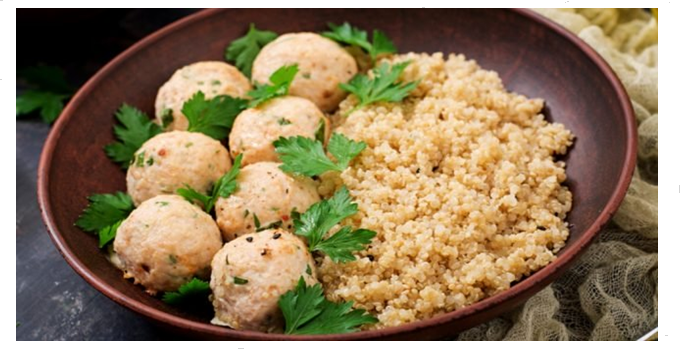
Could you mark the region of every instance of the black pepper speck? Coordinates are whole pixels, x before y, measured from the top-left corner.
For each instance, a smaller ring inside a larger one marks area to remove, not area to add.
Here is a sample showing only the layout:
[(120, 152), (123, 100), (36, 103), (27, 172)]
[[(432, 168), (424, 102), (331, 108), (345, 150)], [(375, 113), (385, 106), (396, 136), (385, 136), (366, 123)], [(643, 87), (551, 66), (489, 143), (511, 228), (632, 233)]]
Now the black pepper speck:
[(246, 241), (251, 242), (253, 241), (253, 237), (248, 237), (247, 236)]
[(369, 254), (368, 256), (367, 254), (367, 257), (371, 262), (375, 260), (375, 257), (373, 255)]
[(273, 235), (273, 239), (277, 239), (282, 236), (281, 235), (280, 233), (276, 233)]

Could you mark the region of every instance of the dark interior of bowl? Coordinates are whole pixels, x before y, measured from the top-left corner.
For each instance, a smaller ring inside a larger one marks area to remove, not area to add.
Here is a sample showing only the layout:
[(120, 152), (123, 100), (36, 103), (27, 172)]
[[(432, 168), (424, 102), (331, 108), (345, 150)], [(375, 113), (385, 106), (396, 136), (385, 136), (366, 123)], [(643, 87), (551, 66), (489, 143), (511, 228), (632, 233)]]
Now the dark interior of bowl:
[[(621, 190), (620, 178), (628, 177), (631, 139), (629, 125), (631, 115), (612, 85), (612, 80), (575, 43), (521, 11), (499, 10), (330, 10), (225, 10), (203, 13), (151, 38), (104, 70), (80, 92), (53, 131), (46, 153), (52, 156), (39, 174), (45, 186), (41, 203), (49, 226), (61, 240), (61, 250), (80, 273), (93, 275), (110, 288), (106, 293), (120, 303), (139, 302), (165, 313), (204, 323), (209, 321), (209, 312), (197, 312), (167, 305), (143, 292), (141, 288), (122, 278), (121, 272), (110, 265), (98, 248), (96, 238), (72, 226), (91, 194), (125, 190), (125, 173), (105, 156), (102, 147), (113, 140), (114, 111), (124, 102), (136, 106), (151, 115), (157, 91), (176, 69), (195, 61), (222, 60), (225, 47), (234, 39), (244, 34), (249, 24), (280, 33), (324, 30), (327, 22), (349, 22), (362, 28), (379, 28), (393, 38), (400, 52), (463, 53), (467, 58), (474, 59), (484, 68), (497, 71), (508, 89), (528, 96), (546, 99), (546, 113), (552, 121), (563, 123), (576, 135), (576, 142), (566, 157), (568, 178), (567, 183), (574, 195), (573, 209), (567, 220), (573, 224), (570, 237), (560, 259), (578, 251), (586, 233), (604, 222), (600, 217)], [(495, 305), (472, 317), (467, 310), (436, 325), (436, 330), (415, 326), (406, 331), (415, 336), (441, 336), (472, 325), (509, 308), (547, 284), (554, 275), (543, 275), (510, 301), (501, 294)], [(214, 334), (230, 336), (230, 331), (220, 328)], [(526, 280), (512, 287), (520, 288)]]

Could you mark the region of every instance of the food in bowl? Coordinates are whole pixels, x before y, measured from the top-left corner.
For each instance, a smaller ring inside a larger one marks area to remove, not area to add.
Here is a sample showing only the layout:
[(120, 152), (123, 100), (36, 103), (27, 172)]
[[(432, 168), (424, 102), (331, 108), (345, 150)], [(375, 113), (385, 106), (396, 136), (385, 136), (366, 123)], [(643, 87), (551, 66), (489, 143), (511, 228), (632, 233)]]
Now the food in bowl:
[(339, 84), (348, 82), (358, 71), (357, 63), (351, 55), (335, 42), (316, 33), (290, 33), (281, 36), (264, 47), (253, 63), (253, 81), (259, 83), (266, 83), (271, 75), (282, 66), (293, 64), (297, 64), (300, 71), (291, 84), (290, 89), (291, 95), (305, 98), (316, 104), (322, 111), (329, 112), (335, 110), (347, 93), (338, 87)]
[(214, 61), (199, 62), (180, 68), (171, 77), (158, 91), (155, 104), (155, 113), (158, 123), (168, 130), (186, 130), (188, 126), (188, 121), (182, 110), (184, 103), (190, 99), (196, 92), (200, 91), (210, 98), (220, 95), (227, 95), (235, 97), (246, 97), (247, 93), (252, 88), (248, 78), (233, 66), (224, 62)]
[(288, 291), (293, 289), (301, 276), (307, 285), (317, 284), (314, 259), (302, 240), (287, 230), (278, 228), (243, 235), (230, 241), (215, 255), (212, 264), (211, 288), (213, 292), (213, 301), (215, 316), (211, 323), (235, 328), (268, 332), (279, 331), (283, 326), (283, 319), (278, 303), (280, 296)]
[(217, 141), (201, 133), (181, 131), (168, 131), (155, 136), (147, 141), (136, 151), (134, 159), (127, 171), (126, 177), (128, 192), (136, 205), (161, 194), (173, 194), (178, 189), (188, 185), (202, 192), (207, 190), (226, 172), (231, 168), (231, 159), (225, 147)]
[[(162, 292), (164, 301), (181, 306), (211, 298), (216, 313), (213, 323), (234, 328), (293, 334), (342, 333), (401, 324), (427, 318), (471, 304), (510, 287), (512, 283), (550, 263), (568, 236), (566, 213), (571, 209), (571, 193), (562, 184), (566, 178), (563, 163), (554, 157), (566, 153), (574, 136), (561, 125), (547, 122), (541, 113), (543, 102), (507, 92), (496, 73), (484, 70), (462, 56), (436, 54), (398, 53), (385, 34), (374, 30), (371, 42), (362, 31), (346, 23), (320, 35), (303, 33), (280, 36), (253, 28), (228, 48), (227, 55), (246, 76), (252, 71), (253, 86), (246, 97), (223, 94), (211, 95), (191, 84), (180, 109), (187, 129), (178, 131), (161, 117), (154, 125), (141, 111), (121, 109), (118, 119), (135, 137), (116, 129), (119, 141), (106, 152), (130, 172), (137, 172), (137, 162), (141, 155), (143, 166), (156, 166), (156, 159), (147, 164), (147, 153), (161, 155), (156, 139), (175, 134), (196, 134), (209, 140), (204, 146), (177, 148), (184, 140), (172, 143), (183, 159), (173, 162), (177, 173), (144, 170), (150, 181), (171, 179), (171, 185), (159, 185), (159, 195), (174, 195), (221, 229), (219, 252), (211, 245), (211, 282), (200, 272), (177, 276), (185, 283), (162, 287), (141, 283), (149, 293)], [(128, 226), (138, 210), (157, 200), (155, 195), (129, 197), (120, 193), (95, 195), (77, 224), (86, 231), (98, 232), (101, 247), (112, 242), (117, 253), (121, 226)], [(230, 166), (217, 167), (210, 161), (197, 162), (210, 176), (186, 176), (185, 168), (211, 151), (221, 159), (224, 152)], [(328, 49), (308, 52), (295, 38), (303, 38)], [(374, 64), (368, 73), (358, 73), (357, 59)], [(271, 47), (292, 44), (278, 61)], [(134, 262), (119, 263), (127, 276)], [(269, 71), (261, 76), (260, 54)], [(196, 244), (197, 235), (184, 238), (186, 244)], [(229, 144), (230, 152), (213, 143)], [(303, 89), (295, 82), (309, 80)]]
[(225, 241), (230, 241), (242, 235), (253, 232), (264, 227), (281, 227), (291, 230), (293, 226), (293, 212), (304, 212), (313, 204), (320, 200), (316, 184), (312, 179), (299, 176), (291, 176), (282, 171), (279, 163), (271, 162), (258, 162), (251, 165), (245, 166), (238, 177), (238, 190), (228, 197), (217, 199), (215, 208), (216, 220), (222, 232)]
[(326, 195), (339, 185), (346, 185), (359, 207), (359, 213), (353, 217), (351, 224), (379, 232), (376, 237), (355, 263), (337, 264), (324, 257), (319, 266), (320, 280), (331, 300), (352, 300), (378, 317), (380, 326), (393, 326), (426, 318), (464, 307), (508, 288), (514, 283), (551, 262), (570, 234), (565, 218), (571, 208), (572, 198), (569, 188), (560, 184), (566, 180), (565, 163), (553, 158), (566, 153), (574, 137), (562, 124), (547, 122), (541, 112), (545, 102), (508, 92), (495, 72), (484, 70), (462, 55), (410, 54), (391, 56), (390, 63), (410, 61), (401, 78), (407, 81), (421, 80), (417, 88), (402, 102), (370, 105), (343, 117), (356, 103), (352, 97), (343, 102), (333, 121), (334, 131), (366, 143), (366, 148), (346, 171), (324, 174), (320, 188), (321, 195)]
[(222, 246), (219, 231), (212, 217), (178, 195), (158, 195), (142, 203), (118, 227), (113, 247), (125, 273), (124, 277), (133, 279), (136, 284), (141, 284), (149, 294), (154, 295), (158, 292), (174, 291), (194, 277), (209, 277), (212, 258)]

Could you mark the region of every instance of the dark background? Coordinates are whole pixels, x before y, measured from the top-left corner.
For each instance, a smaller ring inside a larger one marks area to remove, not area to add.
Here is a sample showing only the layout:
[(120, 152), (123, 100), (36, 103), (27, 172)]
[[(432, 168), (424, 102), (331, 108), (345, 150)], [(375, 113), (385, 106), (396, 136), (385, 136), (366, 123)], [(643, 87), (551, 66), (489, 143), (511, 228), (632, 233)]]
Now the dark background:
[[(36, 198), (36, 173), (41, 150), (50, 128), (37, 114), (19, 117), (16, 124), (16, 172), (17, 188), (16, 253), (16, 340), (143, 340), (184, 339), (157, 326), (105, 297), (88, 284), (70, 268), (51, 242), (41, 219)], [(136, 10), (72, 9), (55, 10), (41, 9), (17, 9), (17, 70), (38, 64), (54, 65), (63, 69), (72, 86), (80, 86), (100, 68), (117, 55), (145, 36), (178, 19), (196, 11), (175, 9), (159, 10)], [(17, 94), (24, 88), (18, 82)]]

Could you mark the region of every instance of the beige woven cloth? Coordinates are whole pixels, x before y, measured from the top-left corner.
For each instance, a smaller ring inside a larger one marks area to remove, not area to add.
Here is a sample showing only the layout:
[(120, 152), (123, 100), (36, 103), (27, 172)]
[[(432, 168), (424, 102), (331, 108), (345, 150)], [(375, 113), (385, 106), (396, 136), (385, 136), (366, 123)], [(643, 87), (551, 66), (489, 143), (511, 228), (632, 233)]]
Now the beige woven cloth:
[(460, 334), (458, 340), (634, 340), (656, 326), (658, 317), (658, 190), (657, 186), (658, 124), (658, 23), (652, 16), (640, 9), (537, 9), (536, 11), (569, 29), (594, 48), (613, 68), (626, 88), (636, 112), (639, 136), (638, 167), (624, 201), (613, 220), (586, 252), (565, 275), (533, 297), (517, 310)]

